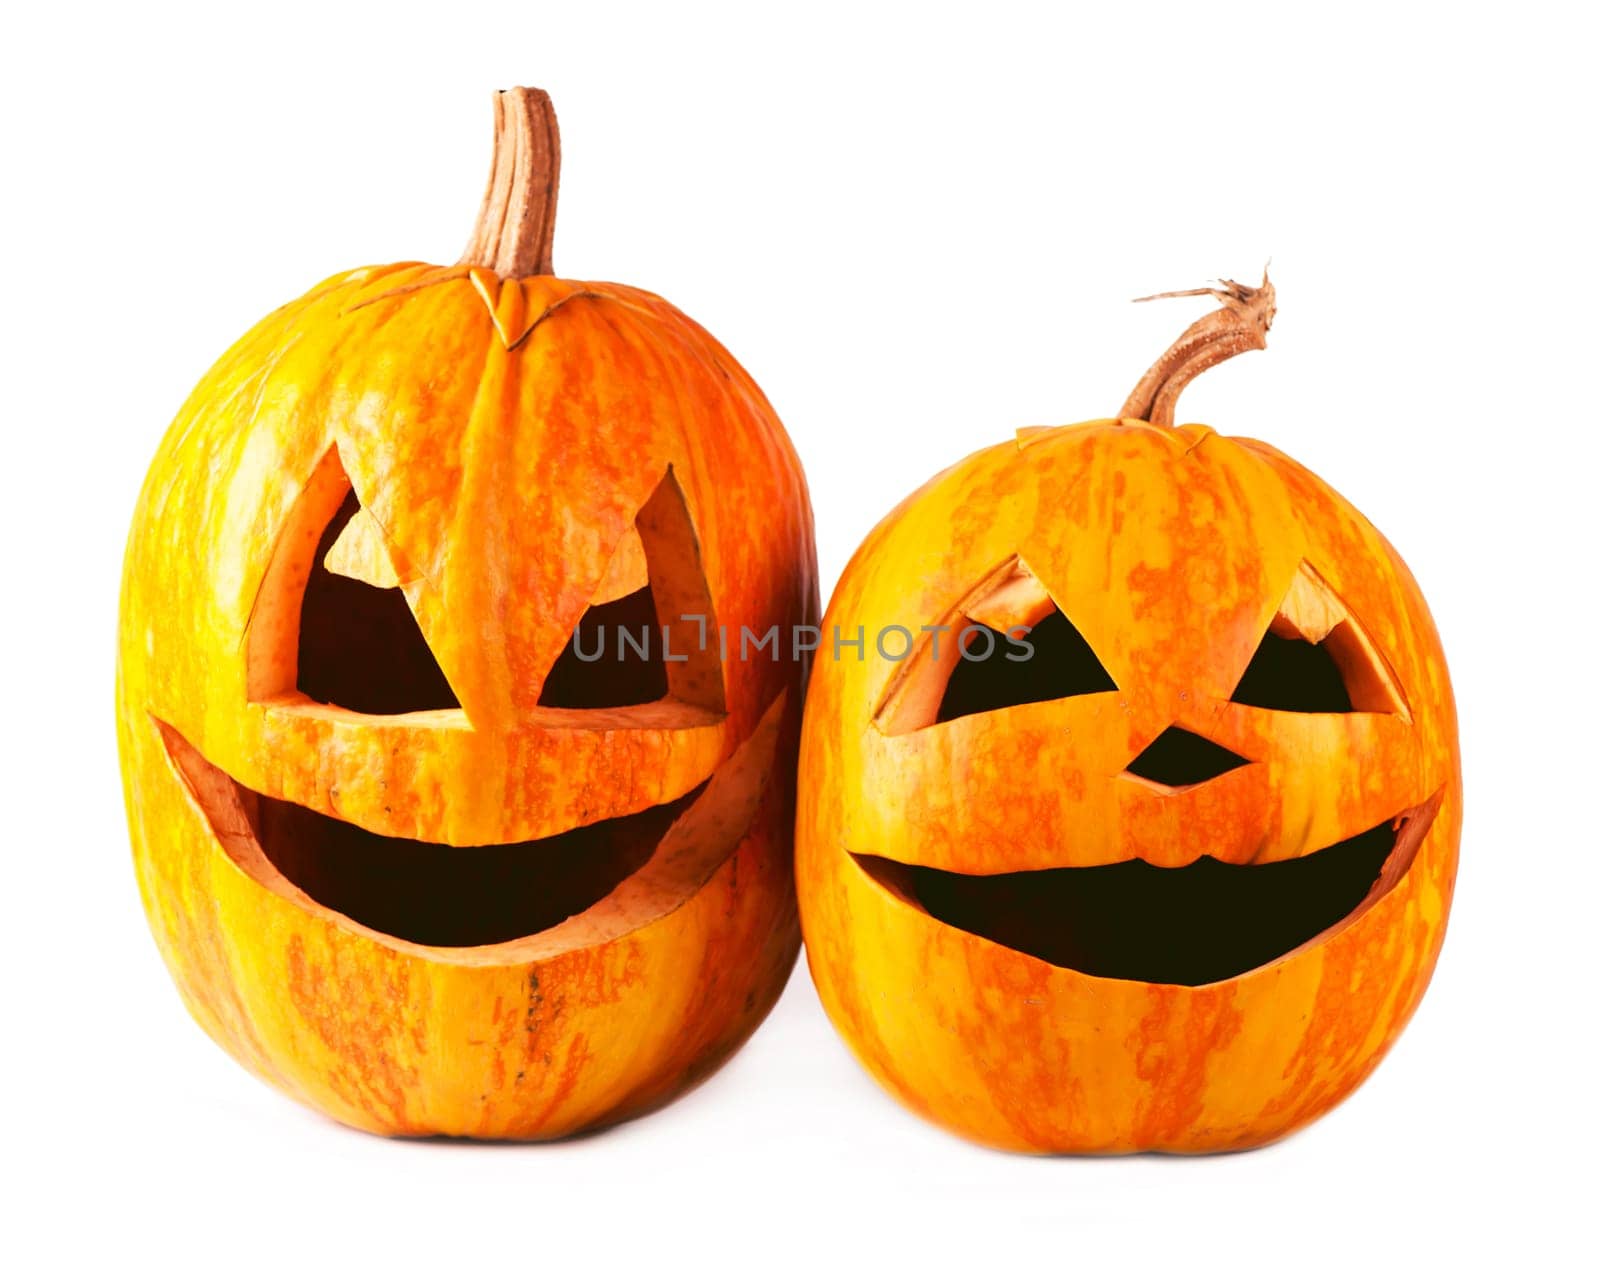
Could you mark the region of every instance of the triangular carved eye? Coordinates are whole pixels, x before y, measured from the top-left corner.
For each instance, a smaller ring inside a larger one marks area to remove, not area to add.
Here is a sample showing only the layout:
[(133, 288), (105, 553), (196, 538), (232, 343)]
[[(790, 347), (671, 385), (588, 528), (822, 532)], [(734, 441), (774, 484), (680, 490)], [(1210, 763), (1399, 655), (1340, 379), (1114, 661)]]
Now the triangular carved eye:
[(896, 734), (1012, 706), (1116, 689), (1116, 684), (1086, 640), (1027, 567), (1014, 557), (988, 576), (954, 610), (945, 623), (921, 642), (888, 692), (879, 712), (879, 724), (887, 733)]
[(458, 707), (459, 702), (422, 635), (403, 588), (412, 575), (394, 560), (376, 520), (361, 506), (335, 448), (330, 448), (316, 467), (288, 515), (255, 600), (247, 638), (247, 677), (250, 698), (259, 701), (298, 692), (313, 701), (375, 716)]
[(539, 703), (544, 706), (581, 709), (616, 707), (649, 703), (667, 696), (668, 682), (658, 634), (656, 602), (648, 584), (617, 599), (594, 603), (588, 608), (543, 685)]
[[(391, 565), (369, 552), (383, 553), (381, 545), (370, 539), (373, 525), (351, 490), (320, 539), (301, 603), (296, 688), (312, 700), (368, 714), (389, 715), (422, 710), (460, 707), (458, 701), (425, 640), (399, 583), (384, 585), (372, 583), (396, 578)], [(352, 526), (365, 544), (344, 535)]]
[(989, 636), (967, 634), (967, 655), (955, 663), (941, 701), (935, 722), (945, 722), (965, 715), (989, 712), (1006, 707), (1116, 689), (1116, 685), (1080, 632), (1059, 609), (1054, 609), (1013, 643), (1007, 634), (983, 625)]
[(1396, 677), (1360, 624), (1326, 582), (1309, 564), (1302, 563), (1289, 591), (1232, 694), (1231, 701), (1260, 708), (1303, 713), (1382, 712), (1410, 716)]
[(615, 552), (590, 604), (545, 680), (538, 703), (553, 708), (590, 709), (644, 704), (666, 698), (722, 713), (725, 707), (719, 631), (701, 560), (699, 542), (681, 489), (670, 467)]
[(1308, 713), (1349, 713), (1354, 708), (1339, 667), (1326, 646), (1295, 638), (1285, 638), (1269, 630), (1263, 637), (1231, 698), (1236, 703), (1271, 709)]

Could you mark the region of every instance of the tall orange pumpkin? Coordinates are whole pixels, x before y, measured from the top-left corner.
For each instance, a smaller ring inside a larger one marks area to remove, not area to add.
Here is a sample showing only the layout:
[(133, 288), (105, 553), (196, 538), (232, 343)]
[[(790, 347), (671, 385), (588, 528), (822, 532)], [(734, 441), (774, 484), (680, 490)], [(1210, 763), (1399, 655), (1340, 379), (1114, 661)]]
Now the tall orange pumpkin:
[(345, 1123), (377, 1132), (544, 1138), (619, 1119), (664, 1102), (714, 1069), (758, 1025), (781, 989), (799, 946), (791, 878), (792, 769), (803, 668), (788, 650), (728, 661), (718, 635), (812, 623), (817, 609), (811, 517), (802, 472), (782, 427), (756, 384), (710, 335), (660, 298), (630, 287), (555, 278), (550, 262), (558, 152), (554, 115), (542, 92), (498, 94), (495, 164), (475, 233), (459, 266), (377, 266), (339, 274), (262, 320), (201, 381), (162, 442), (135, 512), (126, 558), (118, 662), (119, 741), (138, 880), (155, 938), (189, 1009), (212, 1037), (261, 1078)]
[(1172, 421), (1177, 394), (1194, 375), (1233, 353), (1263, 347), (1276, 300), (1266, 279), (1258, 290), (1229, 282), (1213, 291), (1224, 307), (1193, 326), (1143, 380), (1117, 419), (1022, 432), (936, 475), (877, 526), (843, 574), (822, 629), (848, 643), (813, 673), (802, 740), (796, 868), (811, 973), (832, 1021), (872, 1075), (910, 1108), (983, 1143), (1029, 1151), (1223, 1150), (1259, 1145), (1312, 1120), (1348, 1094), (1376, 1065), (1420, 1001), (1442, 943), (1457, 859), (1462, 804), (1455, 714), (1441, 646), (1418, 587), (1391, 545), (1335, 491), (1271, 446)]

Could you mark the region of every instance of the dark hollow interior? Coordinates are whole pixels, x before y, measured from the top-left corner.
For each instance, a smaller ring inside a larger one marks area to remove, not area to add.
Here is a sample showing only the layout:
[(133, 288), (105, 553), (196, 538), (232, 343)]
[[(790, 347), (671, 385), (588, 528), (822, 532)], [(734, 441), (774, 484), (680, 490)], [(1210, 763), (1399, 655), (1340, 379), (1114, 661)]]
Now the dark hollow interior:
[[(1093, 692), (1115, 690), (1116, 685), (1082, 635), (1058, 609), (1032, 627), (1023, 638), (1034, 650), (1022, 660), (1027, 651), (999, 630), (967, 621), (973, 630), (987, 630), (993, 645), (974, 635), (965, 646), (973, 654), (957, 661), (944, 691), (936, 721), (940, 722), (1015, 705), (1052, 700)], [(961, 625), (940, 639), (944, 642), (955, 642), (961, 637)]]
[(1231, 698), (1234, 702), (1263, 708), (1299, 712), (1324, 712), (1347, 713), (1352, 711), (1352, 701), (1338, 666), (1325, 646), (1298, 639), (1281, 637), (1269, 631), (1265, 635)]
[(697, 797), (697, 791), (634, 815), (606, 820), (544, 839), (512, 844), (458, 847), (382, 836), (289, 802), (249, 793), (242, 795), (261, 849), (284, 876), (320, 903), (378, 931), (413, 942), (439, 946), (469, 946), (496, 943), (531, 935), (557, 924), (601, 900), (648, 859), (671, 823)]
[(353, 490), (323, 533), (302, 600), (298, 643), (297, 688), (312, 700), (368, 714), (395, 714), (421, 710), (458, 707), (458, 700), (428, 646), (400, 588), (381, 589), (328, 571), (322, 562), (341, 531), (360, 508)]
[(1166, 729), (1127, 766), (1126, 770), (1133, 775), (1172, 787), (1198, 784), (1246, 764), (1249, 760), (1206, 738), (1174, 726)]
[(854, 857), (875, 878), (940, 921), (1058, 966), (1101, 977), (1190, 986), (1232, 978), (1290, 952), (1354, 911), (1372, 888), (1397, 838), (1389, 821), (1377, 827), (1306, 857), (1260, 865), (1231, 865), (1205, 856), (1182, 868), (1162, 868), (1137, 860), (1103, 866), (1052, 869), (983, 876), (906, 865), (867, 854)]
[(663, 699), (668, 691), (662, 636), (652, 592), (648, 585), (615, 601), (589, 607), (548, 676), (540, 696), (540, 705), (578, 709), (592, 709), (644, 704)]

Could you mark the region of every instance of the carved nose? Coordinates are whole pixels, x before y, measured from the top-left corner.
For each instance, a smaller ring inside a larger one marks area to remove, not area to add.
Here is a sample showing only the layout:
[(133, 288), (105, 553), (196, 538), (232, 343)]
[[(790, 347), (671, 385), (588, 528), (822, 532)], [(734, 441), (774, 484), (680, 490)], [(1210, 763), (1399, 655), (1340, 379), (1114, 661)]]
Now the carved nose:
[(1169, 726), (1126, 767), (1126, 773), (1166, 786), (1175, 788), (1200, 784), (1248, 763), (1247, 759), (1210, 740), (1175, 726)]

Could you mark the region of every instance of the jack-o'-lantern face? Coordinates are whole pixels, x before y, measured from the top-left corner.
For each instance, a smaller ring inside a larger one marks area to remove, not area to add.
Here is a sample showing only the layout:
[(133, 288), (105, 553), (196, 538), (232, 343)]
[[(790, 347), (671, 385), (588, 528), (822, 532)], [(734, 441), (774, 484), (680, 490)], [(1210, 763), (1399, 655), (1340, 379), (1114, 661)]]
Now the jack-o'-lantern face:
[[(543, 1137), (613, 1121), (661, 1103), (708, 1073), (757, 1025), (781, 988), (797, 949), (789, 850), (800, 665), (776, 649), (760, 660), (727, 660), (722, 635), (814, 621), (815, 577), (804, 479), (779, 423), (754, 383), (704, 331), (650, 293), (467, 264), (451, 268), (405, 265), (348, 272), (272, 315), (228, 353), (190, 398), (154, 461), (130, 536), (121, 619), (119, 724), (136, 864), (153, 931), (192, 1011), (212, 1036), (265, 1079), (345, 1122), (381, 1132)], [(551, 124), (547, 101), (524, 94), (515, 105), (525, 134)]]
[(1373, 1068), (1420, 998), (1438, 951), (1454, 873), (1461, 810), (1454, 710), (1437, 636), (1415, 583), (1386, 541), (1328, 486), (1267, 445), (1127, 418), (1023, 433), (940, 474), (878, 527), (846, 572), (829, 607), (824, 633), (904, 627), (919, 636), (905, 660), (895, 642), (817, 665), (803, 734), (797, 864), (808, 957), (824, 1003), (851, 1047), (889, 1089), (917, 1110), (984, 1142), (1038, 1151), (1235, 1148), (1275, 1137), (1325, 1111)]
[[(947, 614), (932, 619), (926, 641), (894, 679), (874, 724), (885, 738), (876, 764), (896, 768), (903, 733), (944, 728), (969, 766), (1003, 768), (1037, 747), (1032, 781), (1052, 776), (1079, 799), (1072, 805), (1044, 784), (1007, 797), (1008, 819), (1022, 815), (1020, 845), (975, 837), (987, 813), (953, 792), (923, 827), (927, 801), (869, 843), (895, 850), (854, 856), (882, 884), (944, 922), (1063, 967), (1098, 976), (1191, 986), (1226, 979), (1283, 956), (1372, 903), (1402, 876), (1437, 809), (1437, 795), (1411, 795), (1406, 785), (1416, 772), (1411, 716), (1392, 672), (1359, 623), (1310, 564), (1302, 560), (1242, 671), (1234, 645), (1217, 668), (1186, 666), (1168, 655), (1151, 662), (1111, 640), (1129, 687), (1120, 686), (1045, 586), (1020, 558), (1011, 558)], [(1122, 633), (1149, 633), (1113, 601), (1096, 616)], [(1351, 786), (1341, 772), (1392, 778), (1367, 790)], [(1217, 651), (1186, 626), (1179, 634), (1202, 654)], [(1073, 770), (1117, 783), (1071, 782)], [(1150, 723), (1172, 719), (1152, 736)]]
[[(670, 465), (610, 554), (583, 571), (581, 553), (566, 560), (565, 582), (591, 582), (589, 603), (575, 625), (549, 621), (531, 608), (518, 613), (529, 625), (501, 631), (507, 667), (547, 667), (496, 703), (476, 703), (477, 720), (463, 708), (415, 618), (431, 582), (387, 543), (383, 523), (358, 499), (334, 447), (308, 479), (280, 532), (253, 607), (244, 648), (250, 710), (259, 716), (264, 735), (230, 751), (230, 768), (214, 762), (151, 710), (170, 754), (232, 859), (264, 886), (306, 907), (351, 921), (391, 941), (456, 948), (504, 945), (549, 952), (576, 940), (592, 946), (672, 911), (705, 881), (747, 832), (774, 760), (782, 694), (748, 738), (730, 742), (719, 645), (700, 640), (718, 629), (688, 508)], [(482, 799), (486, 762), (468, 740), (499, 738), (495, 748), (566, 760), (578, 751), (584, 770), (624, 781), (571, 790), (583, 807)], [(464, 686), (473, 679), (448, 634), (441, 645)], [(352, 767), (342, 757), (374, 734), (389, 748), (359, 749)], [(322, 760), (307, 773), (296, 754)], [(658, 801), (635, 811), (641, 792)], [(651, 875), (632, 876), (659, 855)], [(419, 772), (436, 793), (418, 792)]]

